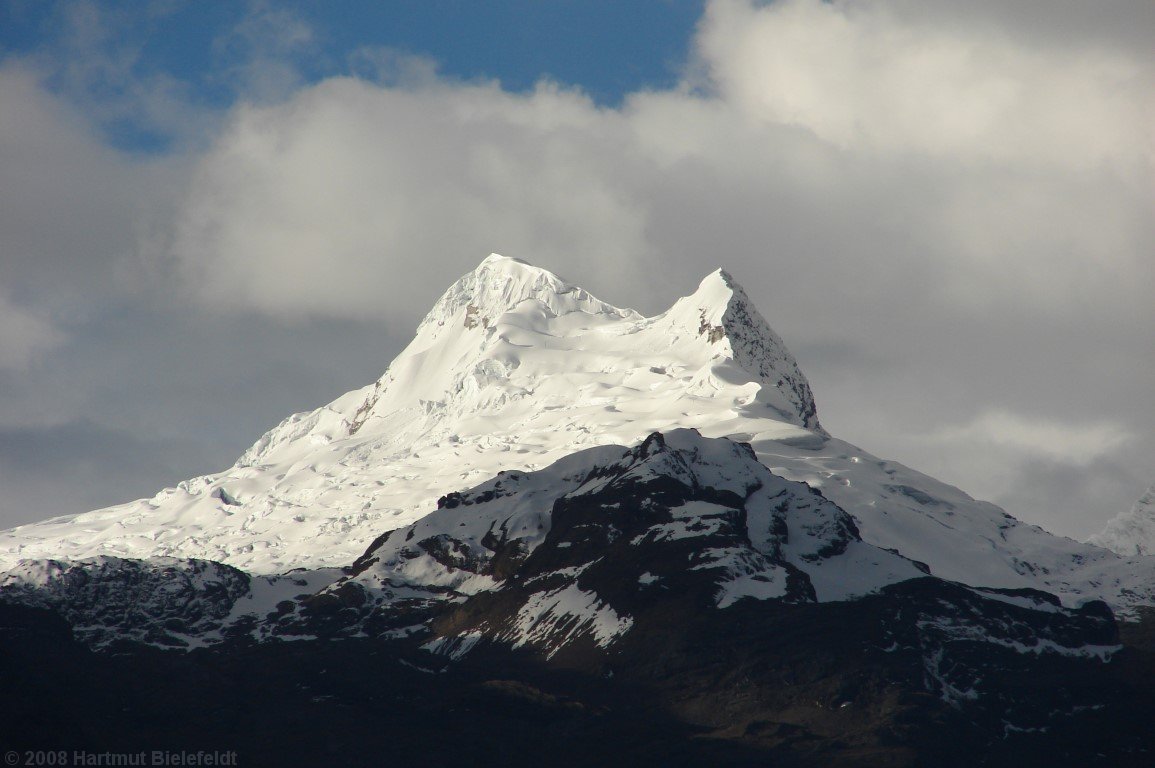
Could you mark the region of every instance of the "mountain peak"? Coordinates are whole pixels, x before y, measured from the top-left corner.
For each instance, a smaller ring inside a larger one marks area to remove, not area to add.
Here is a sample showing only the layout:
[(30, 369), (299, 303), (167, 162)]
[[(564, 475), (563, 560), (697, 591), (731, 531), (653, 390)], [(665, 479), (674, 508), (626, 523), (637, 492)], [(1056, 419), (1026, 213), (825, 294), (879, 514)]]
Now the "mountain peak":
[(495, 253), (491, 253), (479, 263), (478, 269), (488, 265), (496, 265), (507, 266), (520, 265), (534, 269), (538, 269), (524, 260), (514, 257), (510, 257)]
[(460, 325), (468, 330), (490, 328), (503, 315), (519, 309), (532, 313), (543, 312), (554, 317), (577, 311), (609, 316), (616, 319), (641, 318), (634, 310), (623, 310), (598, 300), (582, 288), (571, 284), (550, 271), (532, 265), (522, 260), (493, 253), (481, 261), (477, 267), (457, 280), (440, 298), (418, 328), (419, 337), (432, 326)]
[(695, 292), (686, 298), (705, 311), (705, 319), (723, 325), (732, 324), (741, 320), (760, 332), (764, 331), (778, 344), (784, 347), (782, 340), (769, 326), (759, 313), (744, 289), (726, 269), (718, 268), (703, 278)]
[(1117, 515), (1109, 522), (1102, 532), (1091, 537), (1089, 543), (1109, 549), (1123, 556), (1142, 556), (1155, 554), (1155, 485), (1152, 485), (1128, 512)]
[[(681, 301), (691, 301), (696, 306), (706, 311), (706, 318), (714, 320), (719, 320), (730, 302), (735, 298), (734, 281), (731, 275), (723, 269), (719, 268), (704, 277), (694, 292)], [(738, 290), (742, 290), (739, 285)]]

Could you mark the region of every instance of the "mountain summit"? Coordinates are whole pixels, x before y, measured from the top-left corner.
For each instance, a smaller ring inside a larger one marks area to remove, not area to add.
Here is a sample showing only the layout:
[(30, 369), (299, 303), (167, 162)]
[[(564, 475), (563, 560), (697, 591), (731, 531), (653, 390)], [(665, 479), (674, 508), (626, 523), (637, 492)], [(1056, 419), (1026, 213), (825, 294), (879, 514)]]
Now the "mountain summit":
[(517, 312), (524, 303), (529, 302), (536, 308), (554, 317), (575, 312), (625, 319), (642, 320), (641, 316), (632, 310), (619, 309), (597, 299), (583, 289), (568, 283), (556, 275), (518, 259), (490, 253), (476, 268), (459, 279), (438, 300), (418, 328), (417, 338), (439, 336), (437, 332), (425, 333), (433, 327), (454, 329), (453, 321), (463, 318), (469, 321), (461, 324), (468, 329), (479, 328), (485, 329), (508, 312)]
[(1155, 485), (1152, 485), (1128, 512), (1119, 514), (1107, 523), (1103, 531), (1091, 537), (1089, 543), (1104, 547), (1124, 556), (1145, 556), (1155, 554)]
[(765, 402), (769, 404), (778, 401), (784, 405), (781, 411), (784, 418), (792, 421), (797, 418), (809, 429), (825, 434), (819, 423), (816, 408), (809, 384), (782, 340), (770, 327), (747, 296), (744, 290), (726, 271), (719, 269), (706, 277), (692, 295), (678, 301), (665, 316), (691, 329), (696, 318), (698, 333), (707, 337), (710, 342), (722, 345), (721, 354), (729, 357), (743, 370), (761, 380), (764, 385)]
[[(400, 354), (360, 406), (349, 427), (354, 433), (375, 417), (387, 417), (413, 395), (441, 394), (446, 405), (456, 412), (493, 410), (494, 402), (469, 397), (486, 389), (504, 403), (537, 393), (548, 377), (585, 375), (610, 388), (618, 377), (628, 379), (677, 368), (694, 374), (675, 381), (673, 386), (648, 386), (646, 390), (677, 398), (677, 383), (691, 383), (699, 396), (710, 386), (722, 391), (737, 383), (754, 393), (748, 400), (773, 408), (777, 419), (820, 432), (811, 390), (789, 350), (753, 307), (742, 288), (720, 269), (705, 278), (694, 293), (678, 301), (669, 311), (648, 319), (632, 310), (615, 308), (551, 273), (515, 259), (492, 254), (445, 292), (417, 329), (415, 340)], [(613, 399), (630, 400), (646, 395), (631, 386)], [(610, 393), (602, 392), (599, 399), (609, 402)]]

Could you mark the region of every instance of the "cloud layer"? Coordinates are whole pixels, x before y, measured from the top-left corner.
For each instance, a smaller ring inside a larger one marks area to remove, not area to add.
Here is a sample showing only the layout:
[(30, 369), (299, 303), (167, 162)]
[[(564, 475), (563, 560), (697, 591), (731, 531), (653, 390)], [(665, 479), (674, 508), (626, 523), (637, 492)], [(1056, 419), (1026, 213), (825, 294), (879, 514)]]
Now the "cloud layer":
[[(192, 310), (236, 319), (267, 317), (299, 326), (327, 320), (381, 323), (401, 337), (447, 284), (494, 250), (559, 271), (612, 302), (658, 312), (718, 264), (731, 270), (798, 354), (815, 387), (825, 424), (837, 435), (1011, 505), (1011, 513), (1075, 536), (1087, 536), (1141, 492), (1155, 472), (1155, 340), (1153, 192), (1155, 188), (1155, 59), (1136, 28), (1155, 20), (1148, 4), (1119, 0), (1088, 19), (1084, 4), (921, 3), (714, 0), (707, 5), (681, 87), (629, 95), (620, 108), (599, 107), (578, 90), (547, 82), (526, 93), (509, 93), (496, 82), (441, 79), (427, 62), (362, 49), (350, 66), (360, 74), (300, 85), (290, 68), (310, 32), (290, 23), (282, 47), (255, 43), (256, 21), (236, 33), (260, 54), (238, 78), (250, 96), (205, 124), (219, 126), (206, 147), (139, 163), (109, 152), (11, 66), (0, 72), (0, 88), (34, 108), (25, 124), (0, 131), (50, 155), (28, 177), (56, 181), (82, 168), (72, 192), (44, 190), (53, 221), (92, 215), (84, 230), (35, 225), (43, 205), (3, 220), (5, 261), (27, 265), (23, 252), (65, 265), (90, 264), (101, 291), (148, 291)], [(43, 328), (0, 339), (0, 365), (25, 365), (31, 350), (62, 343), (50, 316), (41, 314)], [(1061, 510), (1042, 484), (1058, 476), (1080, 489)], [(48, 266), (27, 273), (60, 291)]]

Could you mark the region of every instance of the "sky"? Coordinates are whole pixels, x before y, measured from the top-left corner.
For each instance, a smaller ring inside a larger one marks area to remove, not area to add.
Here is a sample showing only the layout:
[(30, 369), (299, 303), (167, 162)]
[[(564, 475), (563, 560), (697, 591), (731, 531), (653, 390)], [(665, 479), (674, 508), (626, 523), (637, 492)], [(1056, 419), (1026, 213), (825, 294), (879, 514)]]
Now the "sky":
[(182, 479), (223, 469), (277, 421), (377, 379), (442, 291), (492, 251), (551, 269), (613, 304), (659, 313), (719, 265), (732, 273), (799, 359), (828, 431), (880, 456), (934, 475), (1048, 530), (1082, 540), (1133, 504), (1155, 477), (1155, 5), (1148, 0), (832, 0), (614, 2), (607, 0), (259, 2), (0, 0), (0, 525), (12, 525), (145, 497)]

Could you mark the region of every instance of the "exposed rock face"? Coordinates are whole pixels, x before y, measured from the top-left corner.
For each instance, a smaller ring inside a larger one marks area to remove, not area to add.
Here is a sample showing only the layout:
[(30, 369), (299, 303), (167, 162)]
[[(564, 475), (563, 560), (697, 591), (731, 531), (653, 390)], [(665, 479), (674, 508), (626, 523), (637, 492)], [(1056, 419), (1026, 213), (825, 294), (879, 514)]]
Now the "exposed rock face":
[(0, 601), (52, 609), (70, 622), (77, 637), (96, 647), (124, 641), (136, 641), (165, 646), (183, 647), (220, 628), (229, 615), (236, 600), (250, 591), (250, 577), (237, 569), (216, 562), (159, 558), (147, 561), (104, 557), (77, 561), (54, 560), (23, 563), (0, 579)]
[[(534, 646), (550, 657), (569, 644), (588, 639), (606, 648), (632, 627), (634, 612), (668, 589), (701, 602), (702, 608), (724, 608), (746, 598), (794, 603), (847, 599), (874, 592), (884, 585), (925, 575), (917, 564), (862, 542), (851, 517), (804, 484), (782, 480), (757, 462), (750, 447), (683, 429), (666, 435), (655, 433), (633, 449), (606, 447), (582, 451), (536, 473), (506, 473), (467, 492), (450, 493), (439, 501), (437, 510), (416, 523), (383, 536), (355, 563), (350, 574), (301, 604), (301, 611), (283, 616), (271, 633), (328, 634), (335, 631), (334, 610), (346, 615), (345, 635), (401, 629), (395, 609), (411, 620), (418, 608), (437, 616), (437, 626), (452, 627), (456, 637), (435, 639), (434, 645), (458, 655), (483, 637), (517, 647)], [(472, 603), (488, 606), (479, 615)]]
[[(29, 562), (5, 577), (0, 593), (4, 601), (54, 609), (67, 618), (86, 642), (98, 647), (118, 638), (159, 645), (212, 644), (243, 636), (255, 640), (301, 637), (376, 637), (421, 639), (425, 650), (457, 660), (479, 643), (531, 649), (549, 659), (573, 646), (611, 649), (652, 611), (669, 611), (671, 601), (706, 616), (738, 604), (798, 605), (858, 599), (927, 575), (925, 566), (863, 542), (851, 516), (807, 485), (778, 477), (757, 461), (750, 446), (680, 430), (653, 434), (632, 449), (606, 446), (576, 453), (538, 472), (506, 472), (472, 489), (442, 496), (436, 509), (413, 525), (383, 534), (349, 568), (256, 581), (234, 568), (207, 561), (97, 559), (93, 560)], [(959, 616), (932, 616), (913, 625), (932, 645), (960, 639), (1033, 653), (1107, 656), (1099, 629), (1090, 636), (1054, 627), (1093, 614), (1064, 608), (1046, 593), (951, 588), (971, 603)], [(1008, 604), (1033, 621), (1007, 624)], [(1108, 608), (1094, 615), (1112, 625)]]

